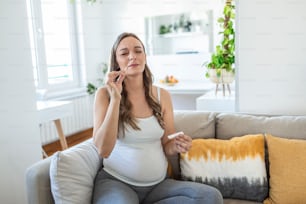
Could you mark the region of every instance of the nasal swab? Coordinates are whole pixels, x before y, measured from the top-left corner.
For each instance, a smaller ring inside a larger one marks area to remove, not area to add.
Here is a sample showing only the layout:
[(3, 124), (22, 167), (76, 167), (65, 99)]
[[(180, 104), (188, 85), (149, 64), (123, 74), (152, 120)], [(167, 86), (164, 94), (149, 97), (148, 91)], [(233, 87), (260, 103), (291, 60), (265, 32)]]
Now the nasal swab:
[(168, 135), (168, 139), (172, 139), (182, 134), (184, 134), (184, 132), (183, 131), (179, 131), (181, 132), (174, 133), (170, 135)]

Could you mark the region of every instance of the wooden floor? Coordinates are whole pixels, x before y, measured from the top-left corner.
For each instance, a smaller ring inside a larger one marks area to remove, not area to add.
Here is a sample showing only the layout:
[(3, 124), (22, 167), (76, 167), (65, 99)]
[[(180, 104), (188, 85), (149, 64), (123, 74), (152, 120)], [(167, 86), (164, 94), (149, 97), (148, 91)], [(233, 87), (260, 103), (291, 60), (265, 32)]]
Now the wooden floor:
[[(83, 131), (66, 137), (67, 142), (68, 146), (69, 147), (73, 146), (82, 142), (92, 137), (92, 128), (90, 128), (88, 129)], [(59, 151), (61, 151), (61, 146), (59, 140), (56, 141), (49, 144), (43, 145), (43, 149), (46, 155), (43, 157), (50, 156), (56, 152)]]

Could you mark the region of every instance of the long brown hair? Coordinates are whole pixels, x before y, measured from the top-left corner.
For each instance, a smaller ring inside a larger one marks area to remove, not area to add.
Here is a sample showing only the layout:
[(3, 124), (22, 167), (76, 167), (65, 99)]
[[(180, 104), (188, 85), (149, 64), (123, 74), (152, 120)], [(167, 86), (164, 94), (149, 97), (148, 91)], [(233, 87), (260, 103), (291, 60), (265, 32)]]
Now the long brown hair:
[[(152, 109), (153, 110), (153, 114), (156, 118), (161, 127), (164, 128), (164, 122), (161, 111), (161, 107), (159, 101), (153, 96), (152, 92), (153, 76), (147, 64), (145, 64), (145, 68), (143, 74), (143, 83), (145, 91), (145, 98), (147, 102)], [(141, 130), (137, 124), (137, 119), (133, 116), (131, 112), (132, 108), (132, 104), (128, 98), (128, 94), (126, 90), (124, 82), (123, 83), (123, 88), (121, 94), (121, 98), (119, 114), (119, 125), (122, 129), (123, 133), (125, 132), (125, 124), (129, 125), (136, 130)], [(116, 51), (120, 42), (127, 37), (132, 37), (138, 40), (141, 44), (145, 54), (145, 49), (143, 44), (141, 40), (133, 33), (126, 33), (126, 32), (119, 35), (116, 40), (113, 46), (111, 51), (110, 66), (110, 71), (116, 71), (119, 67), (116, 57)]]

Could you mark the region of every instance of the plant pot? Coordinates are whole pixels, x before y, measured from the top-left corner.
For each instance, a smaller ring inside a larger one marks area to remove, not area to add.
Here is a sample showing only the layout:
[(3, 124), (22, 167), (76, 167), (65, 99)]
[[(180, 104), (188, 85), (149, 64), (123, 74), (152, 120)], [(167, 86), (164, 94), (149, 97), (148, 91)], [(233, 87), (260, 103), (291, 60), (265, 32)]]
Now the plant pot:
[(216, 69), (210, 69), (209, 72), (209, 77), (210, 75), (209, 79), (214, 83), (219, 84), (229, 84), (233, 82), (235, 78), (235, 76), (233, 72), (229, 72), (224, 69), (225, 70), (221, 70), (221, 75), (219, 78), (217, 75)]
[(219, 84), (223, 84), (222, 85), (223, 96), (225, 96), (225, 86), (227, 86), (228, 91), (229, 95), (231, 95), (230, 84), (234, 81), (235, 77), (234, 73), (230, 71), (222, 70), (221, 69), (221, 74), (219, 78), (217, 75), (216, 69), (209, 69), (209, 78), (212, 82), (216, 84), (215, 96), (216, 94), (217, 96), (218, 88)]

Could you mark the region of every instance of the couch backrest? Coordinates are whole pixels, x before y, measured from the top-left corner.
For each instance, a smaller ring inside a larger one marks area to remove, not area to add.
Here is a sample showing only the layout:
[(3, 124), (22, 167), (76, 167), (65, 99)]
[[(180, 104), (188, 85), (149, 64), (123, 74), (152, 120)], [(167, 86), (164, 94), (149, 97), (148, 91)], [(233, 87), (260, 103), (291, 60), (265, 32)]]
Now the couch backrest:
[(182, 131), (193, 138), (214, 138), (215, 136), (215, 119), (216, 113), (210, 112), (188, 111), (177, 111), (174, 113), (175, 121), (175, 127), (177, 131)]
[(229, 139), (235, 136), (242, 136), (247, 134), (268, 133), (278, 137), (300, 139), (306, 139), (306, 116), (259, 116), (247, 114), (231, 113), (221, 113), (216, 115), (216, 120), (215, 118), (216, 126), (216, 138), (221, 139)]

